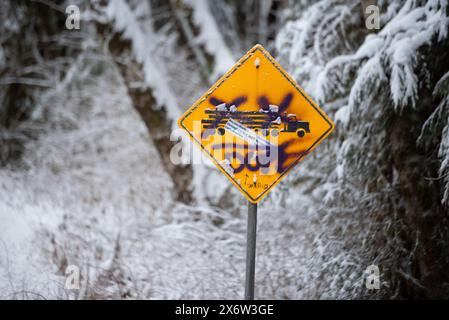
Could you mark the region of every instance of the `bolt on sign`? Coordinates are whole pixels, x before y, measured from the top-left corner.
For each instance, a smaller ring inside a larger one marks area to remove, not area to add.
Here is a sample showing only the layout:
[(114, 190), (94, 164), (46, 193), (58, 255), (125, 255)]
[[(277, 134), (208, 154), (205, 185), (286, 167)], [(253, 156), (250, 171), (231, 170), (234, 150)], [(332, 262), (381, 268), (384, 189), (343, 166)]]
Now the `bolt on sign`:
[(181, 116), (178, 123), (212, 160), (218, 167), (245, 196), (251, 203), (258, 203), (286, 174), (333, 130), (334, 124), (325, 114), (282, 68), (261, 45), (256, 45), (244, 56), (191, 107)]

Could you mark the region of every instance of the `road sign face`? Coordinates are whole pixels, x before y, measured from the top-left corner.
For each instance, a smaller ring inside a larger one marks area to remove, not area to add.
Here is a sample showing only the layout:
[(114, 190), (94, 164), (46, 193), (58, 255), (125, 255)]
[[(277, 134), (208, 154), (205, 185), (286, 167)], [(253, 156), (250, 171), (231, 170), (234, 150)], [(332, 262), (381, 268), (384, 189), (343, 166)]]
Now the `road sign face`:
[(181, 116), (178, 123), (212, 160), (218, 167), (245, 196), (251, 203), (257, 203), (307, 154), (321, 142), (333, 129), (333, 123), (269, 54), (262, 46), (256, 45), (244, 56), (191, 107)]

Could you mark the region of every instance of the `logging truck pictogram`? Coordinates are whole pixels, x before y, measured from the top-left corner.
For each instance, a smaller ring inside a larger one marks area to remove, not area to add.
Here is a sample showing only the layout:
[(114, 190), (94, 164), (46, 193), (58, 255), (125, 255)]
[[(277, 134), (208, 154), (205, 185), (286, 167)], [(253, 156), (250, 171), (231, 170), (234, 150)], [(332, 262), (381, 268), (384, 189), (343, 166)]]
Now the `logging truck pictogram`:
[(277, 106), (270, 106), (270, 110), (248, 111), (237, 111), (235, 107), (231, 106), (228, 110), (225, 105), (220, 105), (214, 110), (209, 109), (205, 111), (209, 118), (201, 120), (203, 129), (214, 130), (220, 135), (224, 135), (225, 131), (225, 126), (228, 120), (233, 119), (237, 121), (248, 128), (255, 130), (257, 132), (261, 131), (264, 136), (268, 136), (270, 134), (275, 137), (280, 133), (296, 133), (298, 137), (303, 138), (305, 134), (310, 132), (309, 122), (302, 121), (298, 121), (295, 114), (288, 114), (285, 111), (283, 114), (279, 114)]

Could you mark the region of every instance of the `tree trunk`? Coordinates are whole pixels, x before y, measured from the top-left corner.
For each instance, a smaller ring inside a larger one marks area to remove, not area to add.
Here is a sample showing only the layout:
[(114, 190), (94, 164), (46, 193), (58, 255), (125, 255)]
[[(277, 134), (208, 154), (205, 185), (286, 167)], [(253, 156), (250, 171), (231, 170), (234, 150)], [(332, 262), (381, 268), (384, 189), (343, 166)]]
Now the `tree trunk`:
[(193, 177), (193, 170), (191, 165), (175, 165), (170, 159), (170, 151), (176, 142), (170, 140), (172, 124), (171, 120), (167, 116), (164, 106), (158, 108), (150, 87), (136, 87), (135, 83), (143, 82), (143, 73), (141, 64), (134, 59), (132, 53), (131, 42), (123, 38), (121, 34), (115, 33), (107, 26), (98, 24), (97, 27), (100, 35), (104, 35), (114, 33), (112, 38), (109, 42), (109, 51), (117, 61), (127, 61), (126, 64), (118, 62), (117, 65), (128, 91), (130, 97), (135, 108), (141, 117), (146, 126), (150, 136), (161, 158), (162, 165), (173, 181), (175, 192), (175, 199), (184, 203), (189, 203), (193, 201), (191, 181)]

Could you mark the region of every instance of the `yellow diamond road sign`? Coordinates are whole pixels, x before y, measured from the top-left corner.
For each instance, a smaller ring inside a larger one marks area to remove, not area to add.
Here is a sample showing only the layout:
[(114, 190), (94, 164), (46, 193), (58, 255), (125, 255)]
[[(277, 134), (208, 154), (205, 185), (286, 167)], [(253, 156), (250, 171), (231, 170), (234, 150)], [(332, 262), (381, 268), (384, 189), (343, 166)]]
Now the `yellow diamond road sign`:
[(256, 45), (244, 56), (191, 107), (181, 117), (178, 123), (212, 160), (218, 167), (247, 198), (252, 203), (258, 202), (307, 154), (314, 148), (333, 130), (334, 124), (325, 114), (280, 66), (261, 45)]

